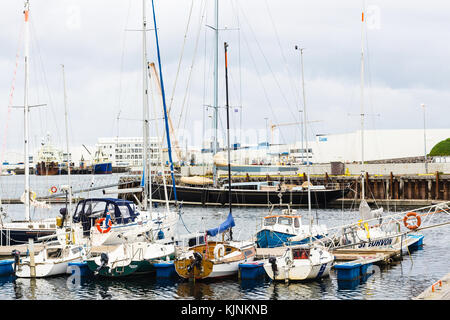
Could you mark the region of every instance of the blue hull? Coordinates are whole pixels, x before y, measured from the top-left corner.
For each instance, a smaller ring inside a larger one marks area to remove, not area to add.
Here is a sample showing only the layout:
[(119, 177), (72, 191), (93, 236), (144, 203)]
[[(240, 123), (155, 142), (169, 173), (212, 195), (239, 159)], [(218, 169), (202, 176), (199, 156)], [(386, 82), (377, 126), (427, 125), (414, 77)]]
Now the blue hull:
[(94, 164), (94, 174), (111, 174), (112, 172), (112, 163), (102, 163), (98, 164)]
[[(276, 232), (268, 230), (262, 230), (257, 233), (257, 239), (256, 243), (259, 248), (271, 248), (283, 246), (284, 244), (295, 245), (310, 243), (310, 239), (311, 238), (307, 237), (299, 241), (291, 242), (288, 239), (296, 235), (279, 232)], [(316, 236), (311, 239), (316, 240), (321, 238), (324, 236)]]

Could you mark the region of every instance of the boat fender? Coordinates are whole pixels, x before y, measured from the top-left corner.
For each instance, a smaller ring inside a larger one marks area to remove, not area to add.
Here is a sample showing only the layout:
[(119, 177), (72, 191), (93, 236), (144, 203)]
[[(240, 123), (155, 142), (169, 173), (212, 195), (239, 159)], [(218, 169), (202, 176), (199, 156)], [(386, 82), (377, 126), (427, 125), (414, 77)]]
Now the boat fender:
[(15, 249), (13, 250), (12, 250), (11, 254), (14, 258), (14, 273), (15, 273), (17, 269), (18, 268), (16, 267), (20, 265), (20, 251), (19, 251)]
[(214, 251), (214, 256), (216, 260), (218, 260), (223, 257), (225, 252), (225, 248), (224, 248), (223, 244), (219, 244), (215, 246)]
[[(403, 220), (405, 227), (406, 227), (411, 230), (414, 230), (418, 228), (421, 224), (421, 220), (420, 215), (419, 215), (415, 212), (409, 212), (404, 216)], [(413, 217), (416, 219), (416, 223), (414, 224), (410, 224), (409, 225), (408, 220)]]
[(163, 231), (161, 230), (160, 230), (157, 235), (157, 239), (159, 240), (164, 239), (165, 236)]
[(273, 277), (274, 279), (276, 275), (278, 270), (277, 268), (276, 259), (275, 257), (270, 257), (269, 260), (269, 262), (271, 265), (273, 273)]

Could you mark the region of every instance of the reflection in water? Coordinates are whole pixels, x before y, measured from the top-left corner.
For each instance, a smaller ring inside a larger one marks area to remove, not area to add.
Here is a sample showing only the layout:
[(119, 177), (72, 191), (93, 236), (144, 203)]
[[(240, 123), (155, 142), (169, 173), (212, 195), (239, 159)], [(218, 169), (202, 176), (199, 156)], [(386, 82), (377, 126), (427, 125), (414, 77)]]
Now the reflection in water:
[[(12, 277), (0, 277), (0, 300), (55, 299), (67, 300), (100, 299), (200, 299), (206, 300), (213, 299), (219, 300), (236, 299), (266, 300), (335, 299), (370, 299), (401, 300), (410, 299), (419, 294), (433, 283), (443, 277), (450, 269), (450, 252), (448, 248), (449, 237), (448, 228), (424, 230), (424, 249), (404, 254), (403, 260), (378, 270), (373, 274), (354, 283), (341, 283), (337, 281), (335, 273), (331, 271), (330, 278), (304, 283), (291, 282), (287, 285), (283, 282), (273, 282), (269, 279), (245, 280), (234, 278), (207, 282), (203, 281), (189, 282), (178, 278), (160, 279), (150, 276), (119, 279), (83, 278), (76, 286), (68, 287), (67, 282), (68, 276), (40, 279), (16, 279)], [(218, 213), (219, 208), (182, 207), (185, 215), (184, 222), (189, 230), (201, 230), (221, 224), (223, 216)], [(244, 208), (237, 208), (233, 211), (236, 224), (235, 233), (237, 239), (248, 239), (254, 234), (260, 217), (266, 214), (266, 209)], [(340, 210), (317, 210), (321, 222), (330, 226), (342, 224), (343, 215)], [(345, 212), (346, 217), (354, 218), (351, 212)], [(184, 225), (180, 221), (179, 230), (184, 231)]]

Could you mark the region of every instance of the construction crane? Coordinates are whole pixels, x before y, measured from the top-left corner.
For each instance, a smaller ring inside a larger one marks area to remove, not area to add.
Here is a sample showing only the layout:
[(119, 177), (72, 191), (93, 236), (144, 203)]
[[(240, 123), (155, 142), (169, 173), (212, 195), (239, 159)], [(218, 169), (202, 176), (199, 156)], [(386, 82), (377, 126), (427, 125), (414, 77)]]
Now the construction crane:
[[(302, 121), (300, 122), (285, 123), (277, 124), (271, 124), (271, 144), (273, 144), (273, 133), (275, 128), (277, 127), (284, 126), (288, 126), (301, 124), (305, 123)], [(315, 120), (311, 121), (307, 121), (306, 123), (311, 123), (322, 122), (322, 120)]]

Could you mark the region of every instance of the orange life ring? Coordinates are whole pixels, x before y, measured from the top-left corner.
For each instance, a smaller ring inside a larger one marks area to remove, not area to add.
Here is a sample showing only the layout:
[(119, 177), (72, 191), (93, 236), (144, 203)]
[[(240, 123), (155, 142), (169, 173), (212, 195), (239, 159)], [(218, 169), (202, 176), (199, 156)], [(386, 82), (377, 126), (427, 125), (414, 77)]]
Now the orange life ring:
[(109, 232), (111, 230), (111, 226), (112, 224), (111, 220), (109, 220), (108, 227), (105, 229), (102, 228), (101, 225), (105, 218), (99, 218), (101, 219), (97, 219), (96, 223), (96, 227), (99, 232), (103, 234)]
[(50, 190), (52, 194), (53, 193), (56, 193), (57, 192), (57, 188), (54, 186), (52, 186)]
[[(404, 216), (403, 220), (405, 227), (406, 227), (411, 230), (414, 230), (418, 228), (421, 224), (421, 217), (415, 212), (409, 212)], [(407, 221), (412, 217), (414, 217), (416, 220), (416, 224), (409, 224)]]

